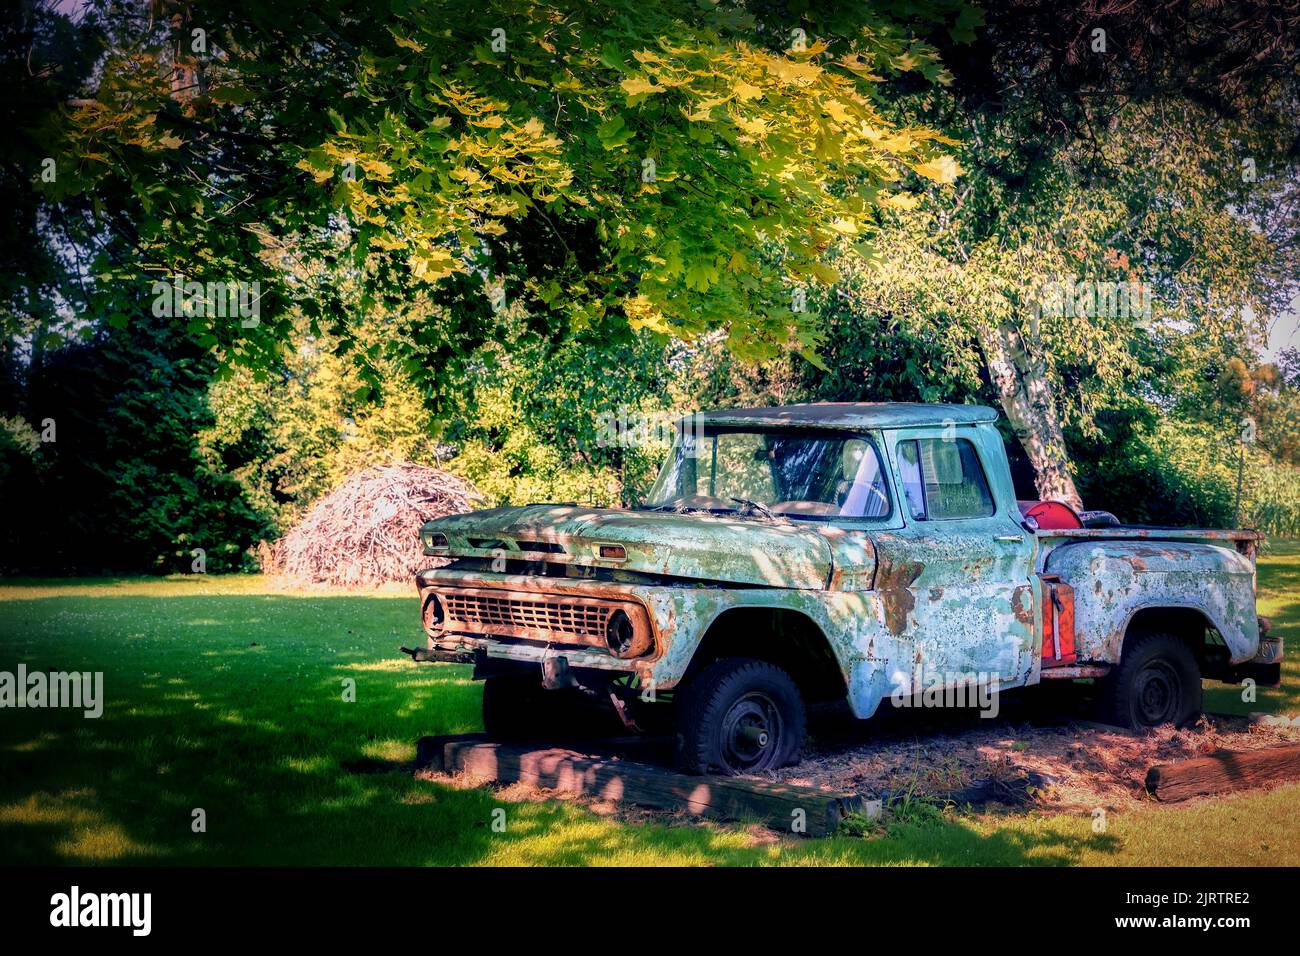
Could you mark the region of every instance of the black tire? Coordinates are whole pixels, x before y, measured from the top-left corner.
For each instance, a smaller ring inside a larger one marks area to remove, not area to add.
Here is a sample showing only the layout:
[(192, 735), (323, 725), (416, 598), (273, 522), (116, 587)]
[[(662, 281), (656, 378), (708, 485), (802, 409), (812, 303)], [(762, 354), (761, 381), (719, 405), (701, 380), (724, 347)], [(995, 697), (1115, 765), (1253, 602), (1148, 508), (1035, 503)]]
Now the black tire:
[(787, 672), (771, 663), (747, 658), (726, 658), (709, 665), (687, 685), (679, 695), (677, 718), (677, 752), (679, 768), (688, 773), (703, 774), (714, 770), (729, 775), (758, 772), (798, 762), (806, 725), (805, 707), (800, 692)]
[(1201, 711), (1202, 691), (1200, 667), (1193, 652), (1186, 642), (1173, 635), (1161, 633), (1148, 633), (1128, 637), (1120, 665), (1104, 680), (1100, 701), (1103, 719), (1110, 723), (1136, 730), (1147, 729), (1167, 723), (1181, 726), (1191, 721)]

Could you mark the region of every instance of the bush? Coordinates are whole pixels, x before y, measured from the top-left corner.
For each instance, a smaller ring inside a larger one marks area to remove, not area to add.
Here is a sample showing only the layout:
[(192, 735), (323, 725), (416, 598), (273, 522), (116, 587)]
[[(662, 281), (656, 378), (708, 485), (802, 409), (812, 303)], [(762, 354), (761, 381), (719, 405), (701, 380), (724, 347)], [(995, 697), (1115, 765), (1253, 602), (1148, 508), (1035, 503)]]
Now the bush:
[(346, 588), (367, 588), (386, 583), (408, 583), (419, 568), (445, 563), (425, 558), (419, 536), (420, 527), (429, 519), (470, 511), (477, 494), (461, 480), (443, 471), (408, 463), (359, 470), (309, 509), (301, 521), (272, 546), (263, 550), (263, 570), (294, 584), (323, 584)]

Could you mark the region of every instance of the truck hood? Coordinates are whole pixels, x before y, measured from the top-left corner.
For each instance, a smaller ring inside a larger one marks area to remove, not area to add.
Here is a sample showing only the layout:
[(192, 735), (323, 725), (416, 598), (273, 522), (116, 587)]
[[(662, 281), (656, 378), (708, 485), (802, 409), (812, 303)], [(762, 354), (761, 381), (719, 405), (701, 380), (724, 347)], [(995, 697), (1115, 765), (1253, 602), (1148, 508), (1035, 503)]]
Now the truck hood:
[[(815, 528), (740, 516), (621, 510), (540, 504), (487, 510), (435, 519), (423, 528), (448, 535), (450, 556), (505, 556), (527, 560), (540, 559), (701, 580), (802, 589), (825, 589), (830, 577), (832, 562), (830, 545)], [(598, 548), (604, 543), (624, 546), (626, 560), (601, 559)]]

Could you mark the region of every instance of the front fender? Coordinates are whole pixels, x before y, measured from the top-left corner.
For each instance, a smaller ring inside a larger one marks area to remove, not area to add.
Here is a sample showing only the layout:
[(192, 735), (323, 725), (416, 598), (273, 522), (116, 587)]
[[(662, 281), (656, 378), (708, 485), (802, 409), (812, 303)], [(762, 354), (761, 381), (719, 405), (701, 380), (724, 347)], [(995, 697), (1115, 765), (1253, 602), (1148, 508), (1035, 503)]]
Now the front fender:
[(1250, 558), (1228, 547), (1192, 542), (1104, 540), (1059, 545), (1047, 556), (1044, 571), (1058, 576), (1074, 589), (1075, 644), (1080, 660), (1119, 663), (1128, 624), (1136, 612), (1150, 608), (1177, 608), (1198, 610), (1225, 641), (1233, 664), (1248, 660), (1257, 652), (1259, 636), (1255, 604), (1255, 568)]
[(825, 637), (847, 683), (851, 681), (851, 670), (854, 660), (873, 654), (877, 634), (883, 626), (876, 596), (869, 592), (834, 592), (771, 588), (734, 589), (673, 587), (648, 589), (645, 594), (655, 616), (664, 649), (662, 656), (647, 667), (645, 676), (653, 678), (658, 688), (669, 688), (677, 684), (685, 674), (700, 643), (715, 621), (728, 610), (757, 609), (789, 611), (806, 617)]

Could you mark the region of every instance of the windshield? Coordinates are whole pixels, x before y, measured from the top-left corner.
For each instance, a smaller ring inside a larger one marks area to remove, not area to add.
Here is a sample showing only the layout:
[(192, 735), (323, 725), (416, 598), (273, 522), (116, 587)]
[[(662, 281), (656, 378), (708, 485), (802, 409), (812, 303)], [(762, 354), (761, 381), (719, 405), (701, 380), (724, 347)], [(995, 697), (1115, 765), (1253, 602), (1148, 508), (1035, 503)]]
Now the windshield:
[(681, 432), (643, 507), (653, 509), (767, 513), (800, 518), (887, 518), (892, 511), (880, 454), (870, 437), (840, 432), (808, 432), (707, 428)]

